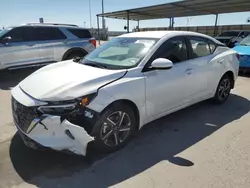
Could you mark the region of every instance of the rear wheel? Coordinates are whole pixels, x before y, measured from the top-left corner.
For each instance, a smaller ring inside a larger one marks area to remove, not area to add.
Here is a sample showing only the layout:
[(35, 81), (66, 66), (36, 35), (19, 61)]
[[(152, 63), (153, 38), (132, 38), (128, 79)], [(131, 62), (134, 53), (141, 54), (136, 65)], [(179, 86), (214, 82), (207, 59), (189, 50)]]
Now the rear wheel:
[(129, 105), (121, 103), (117, 103), (107, 108), (102, 114), (99, 121), (97, 123), (94, 128), (95, 143), (96, 147), (102, 151), (107, 152), (116, 150), (127, 144), (131, 138), (135, 131), (136, 123), (135, 115), (133, 110)]
[(221, 79), (219, 83), (214, 97), (214, 101), (219, 104), (221, 104), (225, 102), (226, 101), (230, 94), (231, 89), (233, 84), (233, 80), (226, 74), (227, 75), (224, 75)]

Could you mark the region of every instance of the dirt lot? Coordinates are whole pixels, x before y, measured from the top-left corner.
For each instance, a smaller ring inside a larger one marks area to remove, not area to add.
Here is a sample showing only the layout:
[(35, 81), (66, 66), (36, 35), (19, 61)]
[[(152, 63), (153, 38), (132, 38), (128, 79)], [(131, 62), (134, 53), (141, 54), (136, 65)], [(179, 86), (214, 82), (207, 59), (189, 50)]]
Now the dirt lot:
[(222, 188), (239, 187), (246, 188), (250, 187), (250, 116), (250, 77), (239, 77), (232, 95), (224, 105), (218, 106), (213, 105), (208, 102), (203, 102), (158, 120), (146, 126), (128, 146), (118, 152), (108, 155), (92, 155), (92, 160), (51, 151), (34, 151), (25, 147), (20, 139), (12, 122), (10, 103), (10, 89), (25, 77), (35, 70), (33, 69), (22, 70), (0, 73), (0, 184), (0, 188), (17, 187), (39, 187), (43, 188), (68, 187), (120, 187), (164, 187), (187, 188), (214, 187)]

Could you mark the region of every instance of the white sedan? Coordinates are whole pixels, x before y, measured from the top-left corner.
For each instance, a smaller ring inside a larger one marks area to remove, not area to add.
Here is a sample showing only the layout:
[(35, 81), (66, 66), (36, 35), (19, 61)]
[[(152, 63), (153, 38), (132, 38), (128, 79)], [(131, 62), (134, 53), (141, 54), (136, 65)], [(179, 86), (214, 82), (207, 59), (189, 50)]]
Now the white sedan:
[(125, 145), (142, 126), (156, 119), (201, 101), (212, 98), (216, 103), (222, 103), (227, 100), (237, 78), (239, 67), (238, 54), (213, 38), (205, 35), (192, 32), (164, 31), (142, 32), (126, 34), (113, 39), (95, 50), (83, 59), (78, 61), (70, 60), (46, 66), (33, 73), (16, 86), (12, 91), (12, 108), (14, 120), (18, 130), (26, 145), (33, 148), (48, 147), (57, 150), (68, 150), (77, 154), (86, 155), (87, 147), (91, 141), (99, 149), (105, 151), (113, 151)]

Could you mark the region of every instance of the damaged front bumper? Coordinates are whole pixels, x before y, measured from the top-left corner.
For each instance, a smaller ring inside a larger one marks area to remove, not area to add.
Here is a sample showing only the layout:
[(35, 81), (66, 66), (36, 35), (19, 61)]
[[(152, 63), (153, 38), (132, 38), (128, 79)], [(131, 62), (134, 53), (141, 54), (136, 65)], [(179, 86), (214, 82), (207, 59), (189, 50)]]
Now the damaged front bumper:
[[(26, 133), (16, 124), (17, 128), (21, 133), (24, 141), (26, 145), (33, 148), (37, 146), (31, 141), (34, 141), (42, 146), (50, 148), (59, 151), (68, 150), (76, 154), (82, 155), (86, 156), (87, 147), (88, 143), (95, 139), (89, 135), (85, 130), (85, 129), (77, 125), (72, 124), (66, 119), (61, 122), (60, 116), (41, 116), (43, 117), (34, 119), (28, 128), (28, 132)], [(28, 142), (27, 137), (31, 139)]]
[[(25, 144), (29, 147), (33, 148), (44, 147), (53, 149), (59, 151), (69, 151), (79, 155), (86, 155), (87, 147), (90, 142), (94, 140), (94, 137), (91, 135), (94, 124), (97, 120), (98, 114), (86, 108), (81, 109), (77, 115), (72, 116), (69, 114), (66, 116), (62, 116), (41, 114), (37, 113), (38, 106), (29, 106), (21, 103), (15, 99), (16, 95), (15, 90), (12, 99), (12, 110), (14, 122)], [(33, 102), (31, 100), (36, 100), (28, 96), (23, 95), (22, 97), (23, 101), (28, 102)]]

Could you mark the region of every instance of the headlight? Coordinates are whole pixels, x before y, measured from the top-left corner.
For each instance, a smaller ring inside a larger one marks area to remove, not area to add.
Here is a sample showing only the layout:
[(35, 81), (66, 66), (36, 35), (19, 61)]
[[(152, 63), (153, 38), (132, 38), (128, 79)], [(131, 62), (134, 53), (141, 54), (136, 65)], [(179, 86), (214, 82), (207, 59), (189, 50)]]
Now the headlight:
[(71, 112), (76, 108), (77, 104), (78, 103), (76, 103), (72, 104), (61, 105), (53, 106), (42, 106), (38, 108), (38, 111), (44, 114), (59, 115), (61, 115), (66, 114)]
[(38, 109), (38, 111), (44, 114), (58, 115), (62, 115), (70, 113), (75, 110), (83, 106), (85, 106), (89, 104), (95, 97), (97, 94), (98, 93), (94, 93), (83, 97), (78, 98), (74, 100), (59, 102), (49, 102), (49, 105), (44, 106), (40, 106)]

